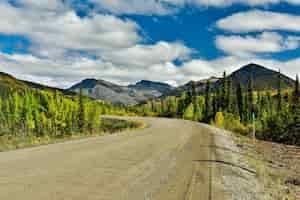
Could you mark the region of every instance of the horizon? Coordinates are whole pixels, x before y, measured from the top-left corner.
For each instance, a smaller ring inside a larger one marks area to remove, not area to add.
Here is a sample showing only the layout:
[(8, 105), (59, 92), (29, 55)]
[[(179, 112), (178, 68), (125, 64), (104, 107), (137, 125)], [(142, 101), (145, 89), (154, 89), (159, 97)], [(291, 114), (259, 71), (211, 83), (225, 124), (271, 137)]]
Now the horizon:
[[(147, 80), (166, 83), (175, 86), (219, 75), (224, 71), (230, 73), (249, 63), (255, 63), (276, 71), (280, 70), (284, 74), (293, 79), (300, 71), (300, 30), (297, 25), (300, 21), (300, 2), (290, 0), (278, 1), (268, 0), (260, 2), (251, 0), (241, 1), (221, 1), (185, 0), (173, 1), (169, 0), (155, 1), (118, 0), (114, 1), (84, 0), (75, 1), (71, 0), (64, 1), (58, 0), (49, 1), (17, 0), (5, 0), (0, 3), (0, 43), (0, 71), (10, 74), (19, 79), (59, 88), (67, 88), (87, 78), (101, 79), (122, 85), (132, 84), (142, 80)], [(40, 17), (45, 22), (39, 23)]]
[(262, 67), (275, 72), (278, 72), (283, 75), (286, 76), (294, 81), (297, 79), (295, 78), (298, 74), (295, 75), (295, 77), (291, 77), (283, 73), (282, 72), (280, 69), (276, 71), (276, 70), (273, 69), (266, 66), (263, 66), (256, 63), (251, 62), (243, 66), (241, 66), (236, 70), (230, 73), (227, 73), (227, 71), (223, 71), (222, 74), (217, 75), (213, 75), (202, 79), (196, 80), (189, 80), (180, 85), (173, 85), (166, 82), (153, 80), (147, 79), (141, 79), (131, 83), (125, 84), (119, 84), (112, 81), (104, 80), (105, 79), (100, 79), (89, 77), (84, 78), (64, 88), (48, 85), (41, 83), (23, 79), (19, 79), (13, 75), (5, 72), (0, 71), (0, 72), (13, 77), (14, 78), (16, 78), (21, 81), (28, 81), (34, 83), (41, 84), (42, 86), (51, 87), (64, 90), (67, 90), (83, 82), (83, 81), (90, 80), (103, 81), (118, 85), (124, 87), (131, 86), (129, 85), (134, 85), (140, 82), (144, 81), (148, 81), (153, 83), (168, 84), (168, 85), (173, 87), (174, 88), (182, 86), (187, 84), (193, 81), (201, 81), (213, 78), (221, 79), (223, 75), (224, 72), (229, 76), (233, 73), (241, 69), (250, 65), (256, 65), (260, 67)]

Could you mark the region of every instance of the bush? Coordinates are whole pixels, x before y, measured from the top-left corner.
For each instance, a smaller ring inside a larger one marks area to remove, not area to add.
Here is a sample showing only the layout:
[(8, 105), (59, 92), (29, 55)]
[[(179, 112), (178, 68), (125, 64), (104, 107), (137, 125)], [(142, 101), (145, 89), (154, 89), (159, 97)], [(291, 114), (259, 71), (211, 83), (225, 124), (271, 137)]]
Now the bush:
[(233, 114), (229, 113), (225, 113), (225, 129), (227, 129), (231, 131), (240, 133), (244, 135), (245, 135), (249, 132), (249, 128), (245, 126), (245, 125), (241, 123), (241, 121), (239, 117), (235, 117)]
[(185, 111), (184, 110), (183, 118), (187, 120), (193, 120), (194, 118), (194, 106), (192, 103), (190, 104), (189, 105)]
[(225, 126), (225, 121), (224, 116), (222, 112), (217, 112), (215, 116), (215, 125), (220, 128), (224, 128)]

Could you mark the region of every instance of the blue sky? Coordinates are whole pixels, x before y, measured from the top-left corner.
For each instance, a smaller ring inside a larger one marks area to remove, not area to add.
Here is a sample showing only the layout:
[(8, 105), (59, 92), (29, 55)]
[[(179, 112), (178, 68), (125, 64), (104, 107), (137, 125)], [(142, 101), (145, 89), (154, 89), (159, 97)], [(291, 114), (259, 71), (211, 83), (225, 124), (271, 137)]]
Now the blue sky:
[(0, 70), (14, 75), (19, 78), (59, 87), (65, 88), (85, 78), (98, 78), (122, 84), (132, 83), (142, 79), (166, 82), (175, 85), (179, 85), (191, 80), (197, 80), (221, 74), (225, 70), (229, 73), (250, 62), (261, 64), (273, 69), (279, 69), (293, 78), (300, 70), (300, 0), (52, 0), (2, 0), (0, 4)]

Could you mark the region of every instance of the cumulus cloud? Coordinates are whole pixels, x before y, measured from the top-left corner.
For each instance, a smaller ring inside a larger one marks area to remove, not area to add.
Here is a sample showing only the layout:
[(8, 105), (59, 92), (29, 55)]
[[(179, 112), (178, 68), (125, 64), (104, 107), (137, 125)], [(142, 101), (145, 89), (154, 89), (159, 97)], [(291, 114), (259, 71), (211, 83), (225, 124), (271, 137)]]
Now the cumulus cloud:
[(232, 55), (245, 56), (250, 56), (257, 53), (273, 53), (278, 52), (295, 49), (299, 47), (300, 37), (296, 37), (292, 36), (284, 37), (278, 33), (270, 32), (262, 32), (264, 33), (254, 36), (241, 36), (237, 35), (229, 36), (217, 36), (215, 43), (217, 47), (227, 53)]
[(195, 4), (202, 5), (218, 7), (222, 7), (229, 6), (235, 4), (239, 4), (251, 6), (261, 6), (265, 5), (281, 3), (283, 2), (292, 4), (296, 5), (300, 5), (300, 1), (298, 0), (187, 0), (187, 2), (191, 2)]
[[(53, 86), (66, 88), (79, 81), (86, 78), (94, 78), (103, 79), (121, 84), (127, 84), (143, 79), (172, 83), (176, 85), (182, 84), (190, 80), (197, 80), (214, 75), (219, 75), (225, 68), (229, 72), (249, 62), (255, 62), (269, 66), (283, 66), (282, 71), (294, 74), (297, 70), (295, 66), (300, 65), (300, 59), (283, 62), (272, 60), (261, 60), (255, 57), (245, 57), (241, 58), (235, 54), (213, 60), (197, 59), (190, 58), (193, 50), (178, 41), (170, 42), (161, 41), (153, 44), (146, 44), (140, 34), (141, 27), (133, 21), (109, 14), (95, 14), (85, 17), (79, 17), (73, 9), (59, 0), (48, 1), (16, 0), (17, 6), (1, 0), (0, 7), (0, 33), (8, 35), (21, 35), (29, 38), (31, 45), (28, 52), (24, 54), (11, 53), (13, 54), (0, 53), (0, 71), (11, 73), (19, 78), (34, 81)], [(293, 49), (298, 47), (298, 42), (295, 38), (278, 36), (274, 33), (266, 33), (258, 36), (235, 36), (244, 41), (244, 46), (240, 47), (242, 52), (249, 52), (258, 53), (262, 51), (257, 47), (250, 51), (249, 43), (254, 41), (258, 43), (263, 41), (270, 46), (263, 51), (278, 51), (282, 49)], [(186, 3), (179, 0), (150, 1), (147, 3), (162, 3), (159, 12), (169, 12), (169, 5), (173, 9)], [(229, 37), (228, 41), (221, 45), (226, 52), (231, 52), (234, 38)], [(109, 4), (115, 3), (116, 8), (121, 1), (115, 0), (111, 1), (100, 1)], [(144, 1), (135, 1), (139, 7)], [(116, 9), (116, 14), (123, 11)], [(148, 12), (140, 9), (139, 13)], [(133, 6), (131, 12), (138, 8)], [(181, 64), (176, 64), (178, 59)]]
[(130, 67), (135, 66), (139, 66), (146, 67), (162, 63), (169, 62), (176, 60), (180, 60), (182, 61), (188, 59), (193, 50), (187, 47), (183, 44), (179, 42), (170, 43), (162, 41), (152, 45), (142, 45), (138, 44), (129, 48), (117, 50), (112, 52), (108, 52), (104, 53), (102, 57), (107, 61), (114, 62), (115, 64), (126, 65)]
[(280, 61), (269, 59), (261, 59), (257, 57), (246, 57), (242, 58), (237, 56), (227, 56), (212, 60), (198, 59), (190, 60), (186, 61), (179, 66), (171, 62), (164, 62), (146, 67), (139, 67), (129, 68), (125, 65), (116, 65), (113, 63), (104, 61), (100, 59), (96, 60), (82, 57), (72, 60), (63, 60), (55, 61), (43, 58), (38, 58), (31, 55), (20, 55), (16, 54), (12, 55), (0, 53), (0, 71), (5, 71), (14, 75), (19, 78), (34, 81), (53, 86), (66, 88), (79, 81), (88, 77), (107, 80), (124, 85), (143, 79), (158, 81), (170, 83), (174, 85), (180, 85), (192, 80), (198, 80), (214, 76), (220, 76), (225, 69), (229, 74), (244, 65), (254, 62), (276, 70), (280, 68), (282, 72), (293, 78), (298, 71), (300, 64), (300, 58), (284, 61)]
[(52, 1), (44, 0), (38, 0), (40, 1), (32, 0), (15, 0), (16, 4), (20, 5), (21, 6), (28, 8), (26, 9), (30, 9), (34, 10), (37, 9), (47, 11), (60, 11), (66, 9), (66, 5), (60, 0), (50, 0)]
[(230, 6), (234, 4), (240, 4), (250, 6), (262, 6), (272, 4), (277, 4), (282, 2), (291, 4), (296, 5), (300, 5), (300, 0), (90, 0), (90, 2), (94, 3), (97, 7), (103, 10), (116, 14), (133, 14), (156, 15), (167, 15), (176, 12), (186, 5), (194, 6), (199, 8), (206, 7), (225, 7)]
[(249, 11), (236, 13), (223, 19), (219, 20), (216, 24), (218, 28), (228, 31), (233, 32), (251, 32), (262, 31), (281, 30), (295, 32), (300, 32), (300, 16), (284, 13), (280, 13), (267, 11), (257, 10), (251, 10)]
[(181, 74), (177, 66), (170, 62), (161, 63), (149, 66), (146, 68), (137, 67), (133, 68), (128, 68), (128, 66), (115, 65), (114, 63), (104, 61), (100, 59), (79, 58), (72, 61), (65, 61), (63, 60), (55, 61), (42, 58), (38, 58), (30, 55), (10, 55), (1, 53), (0, 58), (0, 71), (4, 71), (12, 74), (19, 78), (34, 81), (38, 81), (41, 83), (53, 86), (66, 88), (79, 81), (88, 77), (93, 78), (102, 79), (115, 82), (121, 84), (126, 84), (134, 82), (138, 80), (145, 79), (168, 82), (174, 81), (177, 82), (184, 80), (184, 74)]
[[(97, 14), (90, 17), (81, 18), (76, 15), (75, 11), (67, 9), (61, 10), (55, 10), (59, 13), (46, 12), (42, 9), (38, 9), (33, 12), (25, 7), (15, 7), (8, 3), (2, 2), (0, 5), (0, 32), (9, 35), (22, 35), (26, 36), (30, 39), (34, 46), (35, 53), (40, 53), (44, 56), (50, 56), (57, 51), (60, 54), (68, 50), (99, 51), (109, 49), (117, 49), (129, 47), (142, 40), (138, 33), (139, 27), (136, 23), (130, 20), (123, 20), (114, 16), (110, 15)], [(39, 7), (47, 6), (38, 4), (39, 5), (33, 5)], [(23, 4), (25, 5), (32, 6), (32, 4)]]
[(1, 53), (0, 60), (0, 70), (14, 74), (20, 78), (36, 81), (53, 86), (66, 87), (82, 79), (91, 77), (110, 80), (120, 83), (127, 83), (143, 79), (151, 79), (161, 81), (170, 81), (174, 78), (177, 81), (183, 77), (178, 71), (177, 66), (172, 63), (176, 60), (186, 61), (193, 51), (180, 42), (166, 42), (162, 41), (152, 44), (140, 44), (144, 40), (139, 33), (141, 28), (132, 20), (124, 19), (108, 14), (96, 14), (86, 17), (80, 17), (71, 9), (68, 6), (54, 3), (48, 6), (47, 1), (38, 2), (29, 0), (18, 0), (16, 6), (7, 2), (0, 2), (0, 33), (8, 35), (20, 35), (28, 37), (31, 43), (30, 50), (27, 54), (9, 54)]
[(175, 9), (169, 6), (171, 5), (165, 4), (161, 1), (153, 0), (104, 0), (90, 0), (91, 2), (96, 4), (99, 8), (103, 10), (108, 11), (114, 14), (136, 14), (157, 15), (164, 15), (171, 14), (174, 10)]
[[(295, 76), (299, 71), (300, 62), (300, 58), (291, 59), (286, 61), (280, 61), (273, 59), (263, 59), (255, 56), (251, 57), (242, 57), (231, 55), (233, 56), (226, 56), (211, 60), (207, 60), (199, 59), (190, 61), (184, 64), (182, 68), (182, 72), (189, 78), (192, 80), (199, 80), (199, 77), (203, 78), (207, 78), (211, 76), (215, 76), (220, 77), (224, 71), (231, 73), (237, 70), (241, 67), (250, 63), (256, 63), (274, 70), (280, 69), (282, 73), (286, 74), (292, 78), (295, 78)], [(196, 72), (196, 76), (192, 75)], [(188, 65), (190, 66), (185, 69)]]

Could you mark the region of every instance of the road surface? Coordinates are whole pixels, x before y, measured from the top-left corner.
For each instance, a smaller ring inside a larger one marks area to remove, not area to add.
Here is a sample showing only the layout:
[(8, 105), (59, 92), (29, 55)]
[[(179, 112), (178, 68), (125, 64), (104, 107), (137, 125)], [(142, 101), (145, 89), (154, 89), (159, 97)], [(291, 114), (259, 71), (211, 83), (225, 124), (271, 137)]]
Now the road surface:
[(213, 129), (199, 123), (175, 119), (137, 118), (149, 124), (147, 128), (130, 131), (125, 131), (119, 134), (91, 138), (32, 148), (0, 153), (0, 199), (7, 200), (126, 200), (203, 200), (212, 200), (224, 199), (222, 188), (217, 186), (213, 181), (221, 179), (217, 163), (211, 161), (217, 158), (216, 152), (210, 147), (215, 145)]

